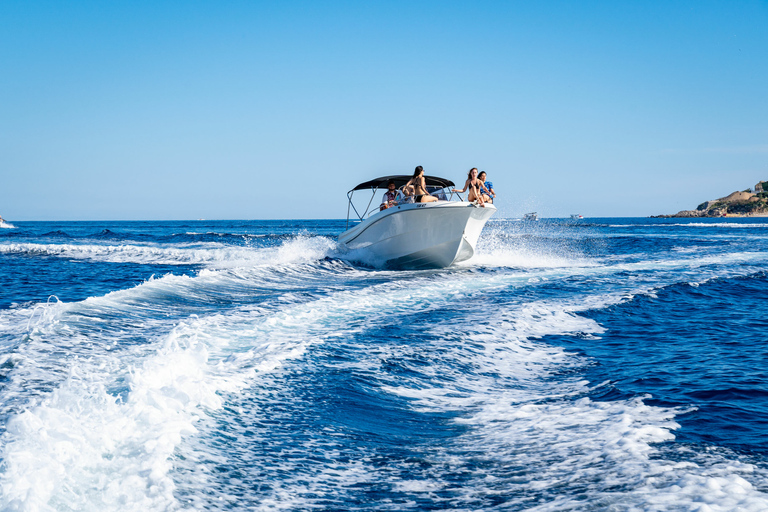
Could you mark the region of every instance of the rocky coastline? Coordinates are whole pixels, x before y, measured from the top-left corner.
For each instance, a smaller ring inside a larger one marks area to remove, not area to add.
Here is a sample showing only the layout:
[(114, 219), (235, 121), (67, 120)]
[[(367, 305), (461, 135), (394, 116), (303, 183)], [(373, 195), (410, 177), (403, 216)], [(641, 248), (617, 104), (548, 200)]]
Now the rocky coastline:
[(651, 218), (704, 218), (727, 217), (768, 217), (768, 181), (760, 181), (753, 189), (749, 189), (742, 192), (734, 192), (723, 198), (703, 202), (694, 210), (684, 210), (672, 215), (663, 215), (651, 216)]

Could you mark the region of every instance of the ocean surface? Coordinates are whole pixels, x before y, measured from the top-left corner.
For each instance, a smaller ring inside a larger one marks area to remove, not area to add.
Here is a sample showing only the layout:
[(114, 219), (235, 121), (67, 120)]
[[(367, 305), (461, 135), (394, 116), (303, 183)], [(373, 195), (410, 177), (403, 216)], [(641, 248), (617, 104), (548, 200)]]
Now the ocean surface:
[(347, 254), (335, 243), (345, 221), (13, 222), (0, 229), (0, 510), (164, 511), (168, 510), (453, 511), (768, 511), (768, 219), (603, 219), (527, 221), (498, 219), (488, 222), (473, 260), (439, 271), (396, 271), (376, 269), (359, 254)]

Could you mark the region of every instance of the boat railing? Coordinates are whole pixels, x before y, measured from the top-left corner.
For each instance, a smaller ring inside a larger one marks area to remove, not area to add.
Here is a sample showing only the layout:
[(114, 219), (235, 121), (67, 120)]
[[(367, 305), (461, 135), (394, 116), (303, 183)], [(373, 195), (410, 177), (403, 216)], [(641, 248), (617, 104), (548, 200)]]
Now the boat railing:
[[(361, 214), (353, 200), (354, 190), (349, 191), (347, 195), (348, 199), (348, 207), (346, 225), (345, 229), (349, 229), (350, 215), (352, 210), (359, 219), (354, 222), (359, 222), (381, 211), (378, 204), (372, 205), (376, 196), (383, 189), (379, 187), (371, 188), (371, 196), (367, 204)], [(450, 202), (458, 200), (463, 202), (464, 198), (460, 193), (456, 192), (450, 187), (427, 187), (429, 194), (438, 198), (438, 200)]]
[(459, 198), (460, 201), (463, 202), (465, 201), (463, 196), (458, 192), (453, 192), (452, 190), (451, 194), (451, 198), (453, 198), (454, 195)]

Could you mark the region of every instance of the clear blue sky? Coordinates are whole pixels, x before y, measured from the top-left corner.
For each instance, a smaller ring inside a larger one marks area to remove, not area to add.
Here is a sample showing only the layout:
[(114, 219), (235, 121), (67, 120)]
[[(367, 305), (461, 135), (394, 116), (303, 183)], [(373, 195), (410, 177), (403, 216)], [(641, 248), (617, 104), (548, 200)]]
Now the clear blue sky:
[(471, 166), (486, 170), (497, 189), (502, 217), (537, 210), (541, 216), (640, 216), (676, 212), (768, 179), (768, 3), (764, 1), (547, 1), (541, 2), (489, 1), (335, 1), (35, 2), (4, 0), (0, 5), (0, 214), (10, 220), (344, 218), (347, 191), (357, 183), (379, 175), (411, 172), (416, 165), (460, 183)]

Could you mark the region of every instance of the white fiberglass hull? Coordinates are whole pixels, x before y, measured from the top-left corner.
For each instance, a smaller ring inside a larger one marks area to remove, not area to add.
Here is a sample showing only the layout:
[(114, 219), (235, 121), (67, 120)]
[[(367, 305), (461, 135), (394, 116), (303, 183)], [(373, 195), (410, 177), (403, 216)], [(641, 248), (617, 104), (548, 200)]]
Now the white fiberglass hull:
[(477, 241), (486, 222), (497, 210), (491, 203), (482, 208), (467, 202), (439, 202), (404, 204), (377, 213), (339, 236), (339, 242), (352, 250), (366, 250), (377, 260), (389, 267), (402, 268), (441, 268), (471, 258), (474, 254)]

